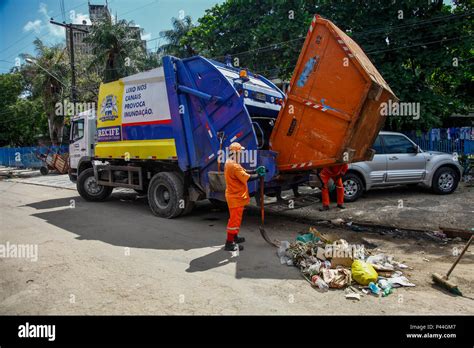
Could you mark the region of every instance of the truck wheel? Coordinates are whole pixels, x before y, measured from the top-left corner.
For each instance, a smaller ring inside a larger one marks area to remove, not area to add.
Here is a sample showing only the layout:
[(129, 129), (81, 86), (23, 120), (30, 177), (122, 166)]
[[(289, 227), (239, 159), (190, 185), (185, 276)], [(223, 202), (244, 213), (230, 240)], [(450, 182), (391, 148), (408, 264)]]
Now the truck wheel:
[(344, 194), (344, 198), (345, 202), (354, 202), (359, 199), (362, 194), (364, 190), (362, 181), (358, 175), (353, 173), (349, 173), (344, 175), (343, 179)]
[(79, 193), (82, 197), (88, 201), (103, 201), (109, 197), (113, 190), (113, 187), (107, 186), (98, 185), (96, 180), (94, 176), (94, 168), (88, 168), (81, 172), (77, 180), (77, 189)]
[(432, 185), (432, 189), (434, 193), (439, 194), (449, 194), (455, 191), (457, 187), (460, 180), (458, 175), (455, 170), (449, 167), (440, 167), (435, 173), (433, 177)]
[(183, 183), (177, 174), (170, 172), (162, 172), (153, 176), (153, 177), (149, 184), (148, 191), (148, 201), (150, 208), (155, 215), (165, 218), (173, 218), (178, 216), (184, 211), (183, 203), (185, 202), (184, 197), (184, 187)]
[(42, 166), (40, 169), (41, 176), (42, 175), (47, 175), (49, 173), (49, 169), (45, 166)]

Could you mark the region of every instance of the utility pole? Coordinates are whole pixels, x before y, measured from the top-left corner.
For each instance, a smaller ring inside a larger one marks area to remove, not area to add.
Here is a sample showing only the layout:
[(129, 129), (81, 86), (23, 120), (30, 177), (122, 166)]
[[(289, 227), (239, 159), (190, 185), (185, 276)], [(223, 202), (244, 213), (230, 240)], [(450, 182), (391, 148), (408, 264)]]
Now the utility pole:
[(73, 30), (82, 31), (80, 32), (88, 33), (88, 31), (77, 27), (74, 28), (72, 23), (67, 24), (65, 23), (60, 23), (55, 21), (51, 18), (50, 23), (52, 24), (61, 26), (69, 30), (69, 46), (70, 54), (71, 76), (71, 99), (74, 104), (77, 102), (76, 83), (75, 68), (74, 53)]

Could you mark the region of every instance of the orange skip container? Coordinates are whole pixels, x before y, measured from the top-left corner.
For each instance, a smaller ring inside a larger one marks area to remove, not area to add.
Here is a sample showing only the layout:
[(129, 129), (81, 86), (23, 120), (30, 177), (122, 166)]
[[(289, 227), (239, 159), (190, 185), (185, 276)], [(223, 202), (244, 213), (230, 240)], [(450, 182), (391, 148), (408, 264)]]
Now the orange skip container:
[(374, 153), (371, 147), (385, 120), (380, 111), (383, 103), (394, 102), (399, 100), (359, 46), (333, 23), (316, 15), (311, 24), (288, 89), (283, 107), (280, 111), (270, 139), (270, 148), (278, 153), (277, 164), (280, 171), (304, 171), (342, 163), (371, 160)]

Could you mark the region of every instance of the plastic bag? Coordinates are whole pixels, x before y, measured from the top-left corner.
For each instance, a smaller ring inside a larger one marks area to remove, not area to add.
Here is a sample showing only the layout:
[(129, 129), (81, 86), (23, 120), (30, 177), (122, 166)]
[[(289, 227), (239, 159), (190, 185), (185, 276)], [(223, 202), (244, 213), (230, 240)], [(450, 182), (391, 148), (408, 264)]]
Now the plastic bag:
[(303, 242), (301, 243), (315, 242), (319, 240), (318, 238), (313, 235), (315, 234), (309, 233), (301, 235), (300, 235), (296, 237), (296, 241)]
[(280, 245), (277, 251), (277, 255), (281, 258), (281, 257), (286, 256), (286, 252), (290, 245), (291, 244), (287, 241), (281, 241)]
[(377, 283), (378, 274), (377, 273), (373, 266), (363, 261), (359, 260), (355, 260), (352, 264), (352, 278), (358, 283), (365, 286), (372, 282)]

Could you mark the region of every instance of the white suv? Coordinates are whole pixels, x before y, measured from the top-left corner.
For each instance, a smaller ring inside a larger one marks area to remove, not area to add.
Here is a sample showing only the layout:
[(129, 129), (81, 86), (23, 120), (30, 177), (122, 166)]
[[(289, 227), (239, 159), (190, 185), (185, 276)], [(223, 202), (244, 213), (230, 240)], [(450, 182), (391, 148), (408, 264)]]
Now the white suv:
[(449, 194), (455, 191), (462, 175), (462, 168), (458, 161), (456, 154), (452, 154), (432, 151), (423, 151), (404, 134), (384, 131), (379, 133), (372, 147), (376, 152), (372, 161), (352, 163), (343, 179), (346, 202), (352, 202), (358, 199), (362, 193), (375, 187), (391, 186), (401, 184), (421, 184), (426, 187), (430, 187), (436, 194)]

